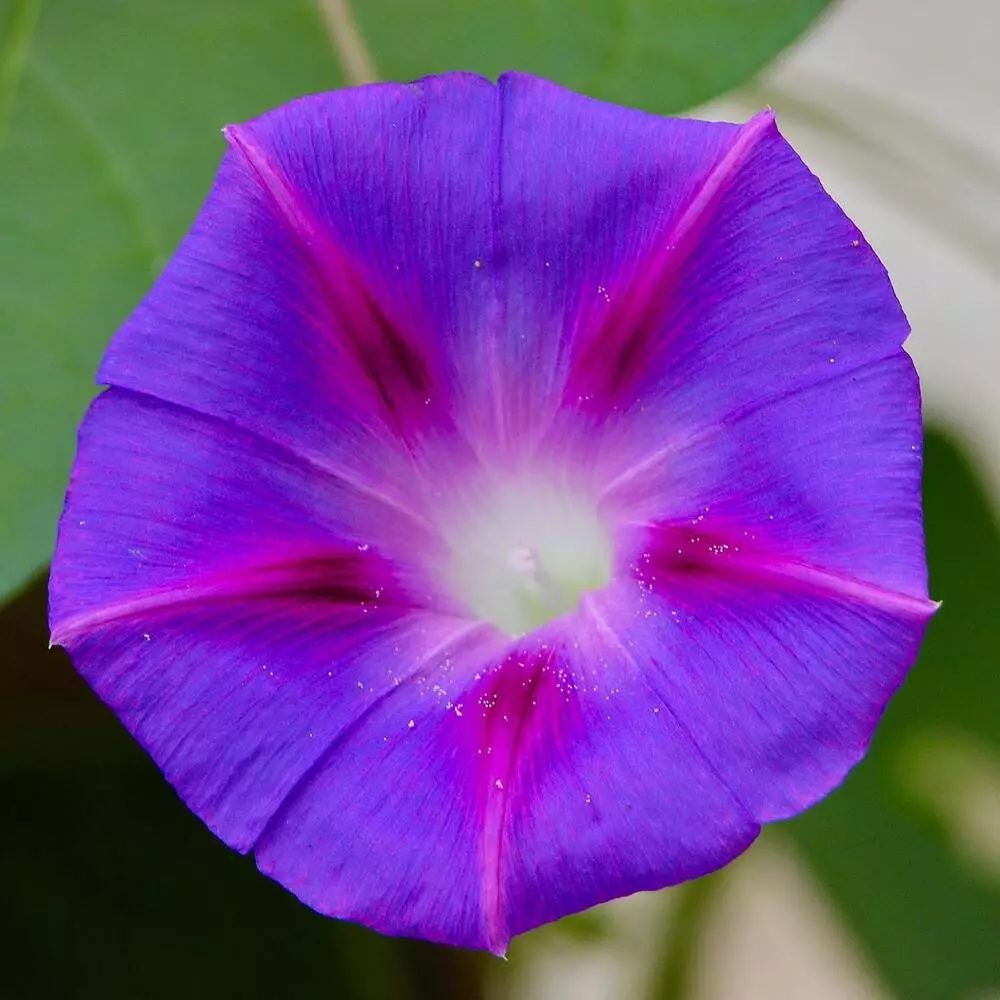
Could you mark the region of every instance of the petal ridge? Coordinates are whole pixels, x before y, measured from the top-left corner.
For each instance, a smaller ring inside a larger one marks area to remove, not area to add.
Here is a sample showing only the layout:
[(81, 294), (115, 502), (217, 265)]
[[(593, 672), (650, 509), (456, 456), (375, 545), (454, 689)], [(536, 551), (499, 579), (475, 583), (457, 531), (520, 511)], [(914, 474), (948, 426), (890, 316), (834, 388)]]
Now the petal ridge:
[(363, 279), (330, 234), (321, 227), (283, 177), (267, 152), (254, 138), (251, 126), (229, 125), (224, 130), (224, 135), (247, 169), (268, 194), (280, 218), (303, 248), (321, 287), (333, 321), (346, 343), (346, 359), (355, 364), (365, 378), (361, 382), (372, 387), (388, 423), (404, 442), (429, 416), (425, 402), (439, 396), (431, 387), (435, 380), (426, 356), (427, 352), (396, 328), (372, 295)]
[(778, 583), (800, 588), (815, 596), (843, 599), (880, 611), (925, 621), (936, 612), (940, 604), (923, 595), (906, 593), (838, 572), (798, 561), (747, 543), (740, 537), (747, 535), (734, 530), (713, 532), (689, 524), (663, 523), (627, 526), (643, 532), (646, 538), (638, 544), (651, 558), (642, 564), (650, 566), (651, 578), (678, 577), (693, 573), (709, 577), (719, 577), (756, 583)]
[[(759, 820), (736, 792), (714, 762), (704, 750), (689, 728), (678, 715), (673, 706), (651, 685), (646, 682), (646, 687), (663, 705), (686, 741), (738, 806), (748, 820), (755, 824), (759, 824)], [(583, 597), (581, 605), (598, 633), (612, 645), (632, 666), (635, 675), (645, 681), (645, 674), (636, 659), (620, 641), (615, 632), (597, 608), (593, 595), (588, 594)]]
[(401, 685), (413, 679), (437, 656), (448, 648), (461, 643), (478, 631), (490, 628), (488, 623), (481, 621), (469, 622), (419, 656), (407, 671), (398, 675), (399, 684), (388, 686), (373, 699), (343, 728), (335, 734), (327, 745), (298, 777), (285, 793), (269, 819), (263, 825), (246, 851), (256, 852), (259, 846), (273, 835), (301, 795), (328, 765), (336, 754), (365, 724), (370, 717), (383, 708), (387, 700), (391, 698)]
[(231, 418), (196, 406), (189, 402), (179, 402), (134, 387), (112, 384), (97, 396), (91, 406), (102, 400), (105, 404), (117, 398), (130, 399), (142, 406), (150, 406), (188, 414), (238, 435), (256, 441), (321, 474), (335, 479), (354, 490), (408, 517), (427, 531), (435, 530), (433, 525), (415, 510), (359, 478), (343, 465), (330, 461), (325, 455), (296, 447), (288, 440), (264, 433), (261, 429), (239, 423)]
[(630, 284), (615, 300), (621, 304), (596, 320), (584, 317), (583, 322), (592, 324), (592, 330), (584, 336), (578, 355), (572, 361), (563, 396), (564, 405), (572, 405), (583, 399), (606, 408), (636, 381), (651, 352), (657, 352), (663, 345), (656, 342), (661, 336), (654, 313), (664, 308), (665, 293), (693, 251), (696, 238), (708, 223), (721, 196), (766, 134), (775, 128), (774, 113), (769, 108), (754, 116), (740, 128), (731, 144), (706, 175), (681, 213), (656, 240), (644, 263), (633, 277)]
[(915, 659), (927, 619), (874, 609), (833, 595), (829, 597), (701, 574), (682, 587), (620, 580), (613, 593), (602, 595), (599, 603), (621, 630), (620, 642), (649, 662), (648, 684), (698, 731), (700, 744), (761, 824), (793, 816), (828, 794), (863, 756), (880, 717)]
[(901, 346), (891, 353), (872, 359), (865, 360), (851, 367), (841, 369), (824, 378), (806, 378), (800, 383), (789, 387), (778, 394), (745, 404), (722, 416), (717, 422), (701, 427), (680, 439), (672, 437), (662, 446), (616, 475), (602, 487), (597, 501), (607, 500), (621, 487), (626, 485), (645, 473), (656, 468), (661, 461), (695, 443), (710, 439), (753, 415), (794, 398), (800, 394), (822, 389), (848, 378), (853, 378), (870, 368), (898, 359), (901, 354), (910, 357)]
[[(293, 555), (282, 561), (240, 567), (214, 577), (205, 577), (192, 584), (139, 595), (68, 618), (53, 627), (51, 644), (66, 646), (87, 632), (134, 618), (145, 613), (238, 600), (277, 600), (300, 599), (320, 600), (334, 608), (362, 606), (378, 590), (377, 605), (379, 612), (401, 612), (426, 609), (398, 593), (385, 597), (385, 579), (392, 579), (392, 565), (374, 552), (366, 552), (363, 560), (356, 551), (344, 548), (323, 554), (312, 553), (298, 558)], [(456, 615), (435, 611), (445, 617), (462, 618)]]
[[(483, 858), (483, 885), (482, 902), (485, 936), (489, 950), (501, 957), (505, 955), (511, 935), (505, 873), (506, 832), (510, 810), (510, 796), (514, 793), (513, 778), (538, 689), (545, 671), (551, 668), (556, 656), (555, 648), (543, 646), (533, 653), (510, 652), (502, 659), (496, 671), (496, 680), (487, 685), (495, 701), (500, 699), (500, 689), (507, 687), (503, 701), (508, 712), (516, 712), (516, 724), (510, 736), (503, 736), (492, 713), (487, 713), (486, 742), (494, 751), (503, 748), (504, 765), (487, 775), (481, 846)], [(518, 659), (531, 655), (527, 679), (518, 684), (512, 674), (519, 666)], [(516, 700), (514, 709), (509, 703), (512, 690)]]

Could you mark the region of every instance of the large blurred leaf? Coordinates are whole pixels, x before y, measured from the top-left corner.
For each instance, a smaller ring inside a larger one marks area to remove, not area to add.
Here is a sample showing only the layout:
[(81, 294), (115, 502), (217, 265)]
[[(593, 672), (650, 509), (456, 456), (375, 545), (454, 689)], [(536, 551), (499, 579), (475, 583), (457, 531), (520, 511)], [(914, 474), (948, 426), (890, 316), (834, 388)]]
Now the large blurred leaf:
[(986, 496), (953, 443), (932, 432), (926, 441), (925, 508), (932, 595), (945, 603), (930, 629), (918, 664), (887, 712), (867, 759), (832, 797), (788, 826), (888, 984), (905, 1000), (952, 1000), (982, 996), (1000, 988), (1000, 894), (992, 877), (957, 854), (954, 840), (911, 794), (916, 775), (900, 777), (900, 768), (914, 764), (913, 746), (932, 745), (940, 733), (965, 734), (1000, 755), (1000, 616), (996, 605), (1000, 589), (1000, 535)]
[(687, 109), (747, 80), (802, 32), (831, 0), (421, 0), (354, 0), (354, 12), (376, 68), (384, 76), (407, 78), (448, 69), (466, 68), (494, 77), (507, 68), (529, 71), (598, 97), (663, 113)]
[(317, 10), (309, 0), (50, 0), (0, 0), (0, 336), (3, 346), (0, 391), (0, 596), (48, 559), (74, 444), (74, 428), (93, 392), (93, 373), (106, 341), (141, 296), (193, 218), (224, 148), (219, 129), (229, 121), (244, 119), (302, 93), (341, 85), (342, 79)]
[[(149, 284), (194, 216), (221, 151), (220, 127), (303, 93), (342, 83), (318, 8), (336, 25), (341, 0), (51, 0), (0, 0), (0, 327), (4, 348), (0, 377), (0, 596), (24, 580), (48, 555), (73, 448), (73, 429), (92, 394), (91, 377), (106, 341)], [(354, 7), (382, 75), (403, 79), (460, 66), (493, 75), (509, 66), (532, 70), (602, 97), (665, 111), (687, 107), (745, 79), (800, 32), (828, 0), (418, 0), (363, 0)]]

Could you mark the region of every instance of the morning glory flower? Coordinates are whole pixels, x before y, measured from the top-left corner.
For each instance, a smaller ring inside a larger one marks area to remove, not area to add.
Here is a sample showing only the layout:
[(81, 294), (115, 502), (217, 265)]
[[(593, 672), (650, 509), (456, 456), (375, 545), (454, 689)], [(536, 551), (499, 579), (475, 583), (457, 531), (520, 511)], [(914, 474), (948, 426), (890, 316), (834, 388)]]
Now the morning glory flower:
[(229, 147), (201, 215), (156, 284), (111, 343), (98, 374), (103, 391), (84, 420), (51, 575), (51, 634), (215, 834), (318, 911), (388, 932), (504, 952), (511, 936), (612, 897), (667, 886), (717, 869), (745, 850), (765, 823), (794, 815), (830, 791), (863, 754), (880, 715), (914, 659), (930, 613), (920, 509), (921, 430), (917, 376), (902, 346), (909, 329), (882, 266), (865, 240), (779, 134), (770, 111), (739, 125), (662, 118), (593, 101), (532, 77), (449, 75), (307, 97), (225, 132)]

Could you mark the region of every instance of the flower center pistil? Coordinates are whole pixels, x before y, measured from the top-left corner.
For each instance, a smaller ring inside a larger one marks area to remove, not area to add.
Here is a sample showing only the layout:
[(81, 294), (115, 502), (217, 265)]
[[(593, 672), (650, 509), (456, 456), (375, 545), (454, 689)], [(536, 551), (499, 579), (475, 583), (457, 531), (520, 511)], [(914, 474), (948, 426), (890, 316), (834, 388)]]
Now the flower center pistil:
[(581, 593), (554, 578), (542, 564), (535, 550), (524, 546), (513, 549), (508, 555), (507, 566), (513, 575), (511, 586), (514, 592), (521, 623), (531, 628), (535, 628), (574, 609)]
[(448, 580), (453, 593), (478, 617), (489, 620), (511, 635), (523, 635), (576, 609), (583, 593), (603, 588), (611, 578), (612, 552), (610, 538), (593, 505), (573, 492), (530, 480), (510, 485), (469, 502), (462, 515), (450, 521), (449, 539), (452, 558)]

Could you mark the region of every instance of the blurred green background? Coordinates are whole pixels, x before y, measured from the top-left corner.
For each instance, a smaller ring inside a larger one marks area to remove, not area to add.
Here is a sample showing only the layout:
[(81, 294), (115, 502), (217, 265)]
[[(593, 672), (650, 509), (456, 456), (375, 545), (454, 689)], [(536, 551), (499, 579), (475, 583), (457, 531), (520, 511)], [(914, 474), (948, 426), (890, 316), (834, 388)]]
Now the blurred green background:
[[(63, 652), (47, 648), (44, 574), (74, 446), (74, 428), (93, 393), (93, 372), (109, 336), (137, 302), (192, 220), (223, 149), (219, 129), (300, 94), (376, 78), (409, 78), (449, 68), (526, 69), (605, 99), (676, 114), (726, 95), (737, 104), (770, 101), (838, 143), (857, 146), (866, 124), (864, 99), (853, 132), (798, 92), (774, 88), (769, 64), (805, 32), (835, 32), (840, 11), (820, 0), (359, 0), (215, 0), (0, 0), (0, 600), (0, 997), (176, 997), (514, 998), (857, 997), (866, 1000), (983, 1000), (1000, 997), (1000, 555), (994, 470), (971, 467), (961, 419), (949, 433), (931, 426), (926, 440), (925, 505), (933, 596), (944, 601), (911, 678), (891, 705), (867, 759), (838, 791), (806, 815), (773, 829), (733, 868), (694, 885), (597, 909), (514, 941), (508, 963), (416, 942), (394, 941), (315, 915), (216, 840), (182, 805), (143, 753), (76, 676)], [(888, 139), (865, 146), (873, 176), (902, 155)], [(773, 953), (799, 955), (782, 979), (752, 933), (771, 932)], [(958, 239), (997, 281), (993, 242), (964, 238)], [(886, 109), (872, 99), (869, 124), (883, 132)], [(854, 0), (878, 20), (892, 4)], [(997, 398), (983, 394), (967, 406), (997, 411)], [(964, 35), (937, 37), (944, 53)], [(919, 330), (928, 343), (946, 331)]]

